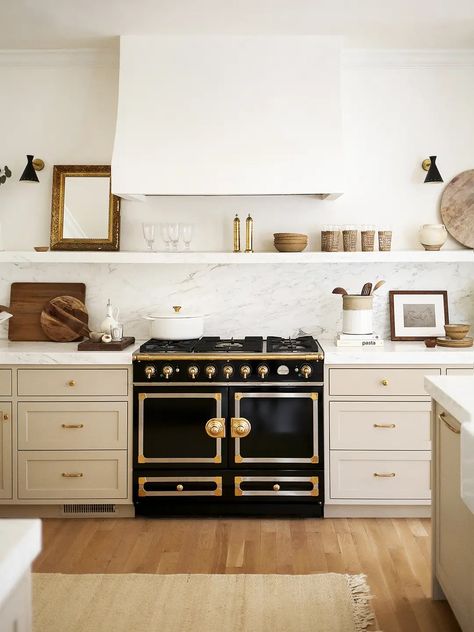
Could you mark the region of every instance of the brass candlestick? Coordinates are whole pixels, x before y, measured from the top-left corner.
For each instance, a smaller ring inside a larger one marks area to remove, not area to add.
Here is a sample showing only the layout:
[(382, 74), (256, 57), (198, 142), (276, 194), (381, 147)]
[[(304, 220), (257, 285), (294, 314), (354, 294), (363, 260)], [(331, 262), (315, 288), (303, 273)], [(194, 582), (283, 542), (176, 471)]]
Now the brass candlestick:
[(240, 220), (238, 216), (238, 214), (236, 214), (234, 219), (233, 222), (233, 252), (240, 252), (241, 250), (240, 237)]
[(246, 247), (245, 252), (248, 253), (253, 252), (253, 220), (249, 213), (248, 216), (246, 220)]

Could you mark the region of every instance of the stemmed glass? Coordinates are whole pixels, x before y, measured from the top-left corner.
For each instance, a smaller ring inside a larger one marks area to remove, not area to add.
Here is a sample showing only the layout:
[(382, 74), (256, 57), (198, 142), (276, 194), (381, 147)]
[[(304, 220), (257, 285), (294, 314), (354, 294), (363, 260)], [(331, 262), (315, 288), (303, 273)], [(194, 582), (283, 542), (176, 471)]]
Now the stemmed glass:
[(152, 252), (155, 238), (155, 225), (151, 223), (142, 223), (143, 235), (147, 245), (148, 250)]
[(185, 247), (185, 251), (189, 251), (190, 249), (190, 244), (192, 239), (193, 233), (193, 224), (189, 223), (184, 223), (186, 224), (182, 224), (182, 236)]
[(167, 223), (160, 223), (160, 229), (161, 237), (163, 241), (165, 244), (165, 250), (169, 252), (170, 250), (170, 238), (169, 234), (168, 225)]
[(168, 226), (168, 233), (172, 246), (172, 250), (177, 252), (178, 248), (178, 244), (180, 235), (180, 224), (178, 223), (169, 223)]

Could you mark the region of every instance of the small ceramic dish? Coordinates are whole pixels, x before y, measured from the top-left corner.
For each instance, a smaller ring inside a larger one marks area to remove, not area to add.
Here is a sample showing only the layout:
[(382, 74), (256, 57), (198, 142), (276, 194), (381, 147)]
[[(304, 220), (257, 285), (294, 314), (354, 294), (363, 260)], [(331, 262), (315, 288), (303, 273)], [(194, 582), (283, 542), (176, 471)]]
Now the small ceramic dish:
[(33, 248), (35, 249), (34, 250), (38, 252), (47, 252), (49, 250), (49, 246), (37, 246)]
[(470, 329), (470, 325), (466, 324), (445, 324), (444, 327), (447, 337), (456, 340), (461, 340), (465, 338), (468, 333)]

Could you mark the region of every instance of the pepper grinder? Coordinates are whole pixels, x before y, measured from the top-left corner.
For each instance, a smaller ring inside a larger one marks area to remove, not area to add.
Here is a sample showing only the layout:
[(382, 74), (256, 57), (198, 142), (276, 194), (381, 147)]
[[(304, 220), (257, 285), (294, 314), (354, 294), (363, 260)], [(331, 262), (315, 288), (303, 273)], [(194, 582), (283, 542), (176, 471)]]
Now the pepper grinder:
[(240, 252), (241, 250), (240, 237), (240, 221), (237, 212), (233, 221), (233, 252)]
[(244, 252), (249, 253), (253, 252), (253, 220), (249, 212), (247, 219), (246, 220), (246, 248)]

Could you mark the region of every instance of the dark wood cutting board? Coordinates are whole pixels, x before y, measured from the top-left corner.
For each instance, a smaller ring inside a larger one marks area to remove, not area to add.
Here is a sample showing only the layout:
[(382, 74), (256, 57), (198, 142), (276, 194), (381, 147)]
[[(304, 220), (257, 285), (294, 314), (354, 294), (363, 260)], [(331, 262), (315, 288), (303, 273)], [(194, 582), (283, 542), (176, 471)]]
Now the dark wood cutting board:
[(82, 283), (13, 283), (11, 287), (10, 304), (9, 308), (14, 317), (9, 320), (9, 331), (8, 338), (12, 341), (50, 341), (42, 329), (40, 319), (43, 309), (50, 300), (57, 297), (66, 295), (74, 297), (85, 303), (86, 286)]
[(123, 350), (135, 342), (135, 337), (125, 337), (120, 341), (112, 341), (109, 343), (97, 342), (93, 342), (89, 340), (86, 340), (78, 344), (78, 351), (104, 351), (108, 352), (113, 351), (119, 351)]

